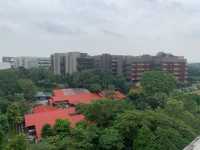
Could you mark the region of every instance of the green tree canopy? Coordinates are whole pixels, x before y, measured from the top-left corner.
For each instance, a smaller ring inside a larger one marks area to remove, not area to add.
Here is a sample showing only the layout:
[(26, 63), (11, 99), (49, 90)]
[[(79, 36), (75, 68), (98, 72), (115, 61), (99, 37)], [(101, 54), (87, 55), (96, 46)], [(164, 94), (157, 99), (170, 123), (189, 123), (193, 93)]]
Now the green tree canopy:
[(11, 126), (11, 128), (15, 128), (17, 124), (23, 123), (22, 122), (23, 119), (19, 105), (16, 103), (14, 103), (10, 105), (7, 109), (7, 116), (9, 123)]
[(28, 100), (32, 100), (34, 96), (36, 93), (37, 89), (36, 85), (31, 81), (33, 80), (27, 79), (19, 79), (17, 82), (20, 90), (24, 95), (24, 97)]
[(108, 128), (106, 129), (102, 132), (100, 137), (99, 142), (100, 147), (104, 150), (122, 150), (124, 148), (123, 141), (123, 137), (119, 134), (118, 130), (112, 128)]
[(51, 136), (55, 135), (54, 134), (53, 129), (49, 124), (47, 124), (43, 126), (42, 131), (42, 137), (45, 138)]
[(143, 75), (141, 82), (142, 88), (143, 86), (144, 92), (148, 95), (153, 95), (157, 93), (164, 93), (169, 94), (175, 89), (176, 85), (176, 81), (174, 77), (170, 74), (165, 72), (157, 71), (148, 71), (150, 72), (145, 72)]
[(60, 119), (59, 119), (57, 120), (56, 121), (56, 122), (54, 126), (54, 129), (56, 133), (57, 134), (61, 137), (65, 137), (65, 136), (69, 135), (70, 131), (70, 125), (69, 121)]
[(28, 143), (25, 136), (26, 135), (20, 134), (18, 135), (17, 135), (9, 141), (6, 147), (6, 150), (27, 150), (28, 148)]
[(84, 109), (79, 108), (79, 110), (78, 111), (84, 114), (87, 118), (89, 120), (93, 122), (97, 123), (98, 126), (105, 127), (109, 125), (114, 119), (117, 115), (118, 113), (122, 112), (127, 109), (131, 109), (132, 108), (127, 102), (123, 101), (111, 100), (106, 100), (106, 99), (104, 100), (96, 101), (91, 104), (87, 105), (84, 105), (80, 106)]

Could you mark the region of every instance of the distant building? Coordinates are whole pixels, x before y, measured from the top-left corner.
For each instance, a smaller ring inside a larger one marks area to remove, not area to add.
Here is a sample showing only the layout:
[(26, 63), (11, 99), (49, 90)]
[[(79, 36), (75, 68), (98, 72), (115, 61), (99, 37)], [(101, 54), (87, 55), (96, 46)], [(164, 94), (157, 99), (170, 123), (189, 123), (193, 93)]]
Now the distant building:
[(10, 63), (4, 63), (6, 62), (1, 63), (0, 61), (0, 70), (4, 70), (12, 68), (11, 67)]
[(156, 70), (165, 71), (173, 74), (179, 81), (183, 82), (187, 81), (187, 60), (183, 57), (176, 56), (169, 54), (163, 53), (159, 53), (155, 56), (148, 55), (136, 56), (113, 55), (109, 54), (105, 54), (93, 56), (89, 56), (87, 53), (73, 52), (67, 53), (56, 53), (51, 56), (51, 68), (55, 75), (69, 74), (73, 74), (75, 72), (92, 69), (98, 70), (104, 72), (109, 72), (115, 75), (122, 75), (128, 79), (129, 81), (136, 82), (140, 81), (142, 76), (144, 72), (152, 70)]
[(91, 66), (92, 66), (92, 60), (90, 60), (87, 54), (88, 53), (73, 52), (70, 52), (66, 53), (56, 53), (52, 55), (51, 56), (51, 68), (54, 74), (58, 75), (65, 74), (71, 74), (76, 72), (80, 70), (78, 69), (82, 70), (82, 68), (87, 68)]
[(12, 66), (10, 67), (13, 67), (15, 62), (15, 57), (2, 57), (2, 62), (4, 63), (8, 63)]
[(122, 75), (126, 77), (129, 81), (136, 82), (140, 81), (142, 76), (144, 72), (154, 70), (166, 71), (174, 75), (179, 81), (183, 81), (183, 82), (187, 80), (187, 60), (183, 57), (176, 56), (169, 54), (163, 53), (159, 53), (155, 56), (146, 55), (140, 56), (129, 56), (117, 55), (103, 54), (98, 56), (94, 56), (95, 62), (95, 68), (100, 70), (104, 72), (109, 72), (113, 74), (114, 75)]
[(88, 70), (96, 68), (95, 67), (95, 61), (94, 57), (90, 56), (86, 54), (85, 55), (83, 54), (82, 53), (81, 58), (80, 56), (77, 60), (78, 66), (77, 65), (78, 71)]
[(26, 69), (36, 68), (40, 68), (39, 67), (48, 69), (49, 68), (51, 63), (50, 62), (50, 58), (46, 57), (4, 57), (3, 56), (2, 61), (8, 63), (14, 68), (18, 68), (22, 67)]
[(155, 70), (165, 71), (170, 73), (174, 75), (179, 81), (183, 81), (183, 82), (187, 80), (187, 60), (183, 57), (174, 56), (170, 54), (160, 53), (159, 54), (155, 56), (145, 55), (138, 57), (134, 57), (136, 58), (132, 59), (132, 65), (131, 74), (129, 75), (130, 79), (134, 82), (136, 82), (140, 81), (141, 78), (143, 73), (146, 71)]

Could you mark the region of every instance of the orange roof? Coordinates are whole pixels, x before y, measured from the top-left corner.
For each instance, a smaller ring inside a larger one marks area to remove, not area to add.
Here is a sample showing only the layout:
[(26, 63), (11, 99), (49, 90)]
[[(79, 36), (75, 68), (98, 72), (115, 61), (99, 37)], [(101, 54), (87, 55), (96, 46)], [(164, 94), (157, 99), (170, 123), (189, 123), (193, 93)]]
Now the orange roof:
[(37, 106), (36, 106), (32, 109), (32, 113), (36, 113), (45, 112), (53, 111), (57, 109), (57, 108), (51, 106), (39, 105)]
[[(76, 105), (80, 103), (88, 104), (96, 100), (99, 100), (107, 97), (106, 96), (105, 91), (102, 92), (97, 94), (98, 93), (92, 93), (87, 90), (83, 89), (58, 89), (60, 90), (55, 90), (53, 91), (53, 95), (49, 101), (52, 105), (52, 103), (66, 102), (71, 104)], [(126, 96), (122, 93), (119, 91), (115, 91), (113, 98), (119, 100), (126, 98)]]
[(80, 103), (82, 103), (87, 104), (92, 102), (93, 101), (98, 100), (103, 98), (98, 94), (94, 93), (92, 93), (86, 90), (84, 90), (80, 91), (82, 90), (77, 91), (79, 90), (67, 89), (61, 89), (59, 90), (55, 90), (53, 91), (53, 95), (49, 101), (52, 103), (67, 102), (71, 104), (76, 105)]
[(28, 127), (35, 126), (36, 132), (36, 138), (40, 139), (41, 137), (41, 131), (43, 127), (45, 124), (54, 125), (57, 119), (66, 119), (70, 122), (72, 127), (76, 125), (75, 124), (85, 119), (83, 115), (75, 114), (75, 108), (69, 108), (67, 109), (58, 109), (49, 111), (41, 112), (30, 114), (25, 115), (25, 127)]

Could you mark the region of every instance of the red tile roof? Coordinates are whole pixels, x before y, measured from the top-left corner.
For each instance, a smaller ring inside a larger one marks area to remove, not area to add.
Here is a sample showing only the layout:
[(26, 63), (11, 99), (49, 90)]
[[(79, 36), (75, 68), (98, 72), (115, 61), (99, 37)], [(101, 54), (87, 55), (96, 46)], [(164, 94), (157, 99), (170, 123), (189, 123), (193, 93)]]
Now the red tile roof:
[(36, 106), (32, 109), (32, 113), (36, 113), (45, 112), (53, 111), (57, 109), (57, 108), (51, 106), (39, 105), (37, 106)]
[(25, 115), (25, 125), (26, 129), (28, 127), (35, 126), (36, 132), (36, 138), (39, 139), (41, 138), (41, 131), (43, 127), (45, 124), (54, 125), (57, 119), (66, 119), (70, 122), (72, 127), (76, 125), (75, 124), (83, 120), (84, 120), (84, 116), (79, 114), (75, 114), (75, 108), (70, 108), (66, 109), (58, 109), (49, 111), (41, 112), (30, 114)]
[[(80, 115), (75, 114), (75, 108), (71, 107), (67, 109), (60, 109), (50, 106), (39, 105), (39, 106), (33, 108), (32, 112), (34, 113), (25, 115), (25, 127), (28, 127), (35, 126), (36, 132), (36, 138), (39, 139), (41, 138), (41, 131), (44, 125), (47, 124), (54, 125), (56, 120), (59, 119), (65, 119), (69, 120), (73, 128), (77, 122), (83, 121), (84, 117), (85, 116), (78, 114)], [(54, 103), (53, 104), (61, 102), (66, 102), (70, 104), (76, 105), (80, 103), (88, 104), (96, 100), (98, 100), (102, 99), (106, 97), (106, 93), (102, 92), (98, 94), (89, 92), (89, 91), (82, 89), (62, 89), (60, 90), (55, 90), (53, 91), (53, 95), (49, 101), (50, 104)], [(116, 91), (113, 97), (116, 99), (120, 100), (125, 98), (126, 96), (120, 92)]]
[(53, 91), (53, 95), (49, 101), (51, 103), (53, 103), (66, 102), (70, 104), (76, 105), (80, 103), (82, 103), (87, 104), (92, 102), (93, 101), (98, 100), (103, 98), (99, 95), (95, 93), (92, 93), (86, 90), (68, 89), (61, 89), (59, 90), (55, 90)]
[[(98, 94), (96, 93), (92, 93), (86, 90), (81, 90), (65, 89), (61, 89), (59, 90), (55, 90), (53, 91), (53, 95), (49, 101), (52, 105), (53, 102), (53, 104), (61, 102), (66, 102), (70, 104), (76, 105), (80, 103), (88, 104), (96, 100), (99, 100), (105, 98), (106, 96), (104, 92)], [(118, 99), (118, 100), (126, 98), (126, 96), (122, 93), (118, 91), (115, 91), (113, 98)]]

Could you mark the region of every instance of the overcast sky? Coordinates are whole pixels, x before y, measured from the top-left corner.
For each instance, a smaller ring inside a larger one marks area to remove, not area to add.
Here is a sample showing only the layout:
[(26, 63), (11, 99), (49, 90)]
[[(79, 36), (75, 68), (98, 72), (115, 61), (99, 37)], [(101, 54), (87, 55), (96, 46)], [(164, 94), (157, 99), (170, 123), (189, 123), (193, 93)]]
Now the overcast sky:
[(0, 57), (5, 56), (48, 56), (52, 53), (59, 52), (77, 51), (86, 52), (92, 55), (102, 53), (125, 54), (137, 55), (144, 54), (155, 54), (159, 51), (163, 51), (172, 53), (176, 55), (182, 55), (194, 62), (200, 62), (200, 0), (0, 0)]

